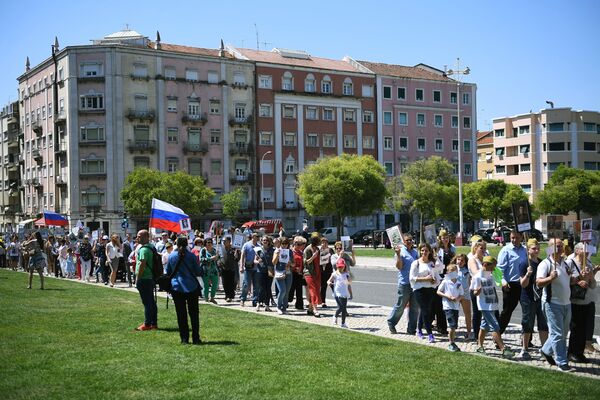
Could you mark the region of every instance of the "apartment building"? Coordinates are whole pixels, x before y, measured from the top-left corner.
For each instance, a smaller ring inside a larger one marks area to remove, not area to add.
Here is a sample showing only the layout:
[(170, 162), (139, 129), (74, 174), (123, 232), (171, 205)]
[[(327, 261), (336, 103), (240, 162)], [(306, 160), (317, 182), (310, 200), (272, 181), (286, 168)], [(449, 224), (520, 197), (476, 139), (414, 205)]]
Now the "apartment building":
[[(254, 107), (252, 90), (253, 64), (232, 59), (223, 49), (205, 49), (162, 43), (158, 34), (155, 42), (132, 30), (123, 30), (94, 41), (91, 45), (67, 47), (61, 50), (56, 43), (52, 57), (31, 69), (28, 64), (25, 73), (19, 77), (19, 103), (23, 135), (22, 152), (24, 160), (22, 172), (25, 182), (21, 195), (23, 217), (31, 217), (47, 208), (67, 215), (73, 220), (82, 219), (92, 229), (119, 230), (123, 207), (119, 195), (127, 175), (136, 167), (148, 167), (166, 171), (184, 170), (194, 175), (203, 177), (208, 186), (215, 190), (214, 208), (205, 218), (219, 214), (219, 194), (229, 191), (231, 184), (246, 184), (232, 179), (234, 166), (231, 154), (239, 154), (231, 146), (251, 148), (252, 127), (247, 119), (244, 123), (232, 115), (251, 115)], [(237, 156), (248, 159), (246, 173), (253, 167), (247, 152)], [(251, 199), (251, 187), (246, 185), (246, 192)]]
[(600, 113), (591, 111), (576, 111), (569, 108), (549, 108), (538, 112), (493, 119), (494, 177), (519, 186), (533, 199), (536, 191), (543, 189), (553, 172), (559, 165), (590, 170), (600, 170)]
[(477, 132), (477, 174), (478, 180), (489, 179), (494, 179), (494, 148), (493, 131), (485, 131)]
[(19, 138), (20, 134), (19, 125), (19, 108), (17, 102), (12, 102), (3, 107), (0, 111), (0, 232), (10, 232), (16, 229), (16, 224), (21, 220), (17, 217), (21, 210), (19, 199), (19, 186), (21, 185), (19, 165), (21, 161), (19, 151)]

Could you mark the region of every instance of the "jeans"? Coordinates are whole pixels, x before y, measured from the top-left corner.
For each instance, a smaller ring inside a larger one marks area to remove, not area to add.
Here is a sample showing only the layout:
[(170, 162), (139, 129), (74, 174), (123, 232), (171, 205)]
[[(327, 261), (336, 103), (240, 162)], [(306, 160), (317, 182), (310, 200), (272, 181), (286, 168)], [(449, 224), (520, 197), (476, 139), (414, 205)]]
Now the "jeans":
[(395, 327), (401, 319), (407, 303), (409, 304), (407, 333), (411, 334), (415, 334), (416, 332), (419, 309), (413, 294), (410, 284), (398, 286), (398, 298), (397, 302), (393, 307), (391, 312), (387, 320), (388, 326)]
[(153, 293), (155, 286), (154, 279), (139, 279), (136, 284), (141, 299), (144, 306), (144, 313), (145, 317), (144, 324), (147, 326), (152, 325), (157, 326), (157, 307), (155, 299)]
[(199, 308), (198, 304), (199, 296), (199, 290), (188, 293), (173, 291), (171, 292), (175, 306), (179, 330), (181, 341), (185, 343), (189, 341), (189, 331), (188, 318), (187, 314), (189, 314), (192, 330), (192, 341), (197, 344), (200, 340), (199, 331)]
[(255, 268), (251, 269), (244, 269), (244, 276), (241, 295), (240, 297), (241, 301), (246, 301), (248, 293), (248, 288), (251, 282), (252, 286), (252, 303), (254, 307), (258, 300), (258, 289), (260, 284), (258, 280), (257, 272)]
[(569, 325), (571, 317), (571, 305), (562, 305), (551, 303), (543, 302), (543, 309), (545, 313), (549, 329), (549, 337), (543, 345), (542, 350), (545, 354), (553, 356), (558, 365), (568, 365), (566, 339), (569, 328)]
[(348, 314), (347, 309), (347, 305), (348, 299), (344, 297), (340, 297), (336, 296), (335, 299), (338, 306), (338, 308), (335, 313), (335, 317), (338, 318), (341, 314), (341, 320), (342, 324), (345, 324), (346, 318)]
[(270, 287), (268, 273), (266, 270), (264, 272), (260, 271), (257, 272), (257, 279), (259, 283), (258, 288), (258, 300), (259, 304), (263, 304), (269, 307), (270, 303), (271, 285)]
[(420, 309), (420, 314), (418, 322), (418, 329), (421, 330), (424, 322), (427, 334), (432, 335), (432, 317), (431, 319), (432, 312), (433, 300), (433, 296), (437, 295), (433, 288), (422, 288), (413, 291), (413, 294)]
[(288, 301), (289, 292), (291, 288), (292, 282), (292, 274), (286, 274), (285, 279), (275, 279), (275, 283), (278, 290), (277, 303), (277, 308), (283, 311), (287, 310), (289, 302)]
[(509, 289), (507, 292), (503, 289), (502, 293), (503, 297), (503, 306), (500, 315), (499, 323), (500, 327), (500, 333), (503, 334), (510, 321), (513, 312), (519, 302), (521, 295), (522, 288), (521, 287), (520, 282), (509, 282), (508, 285)]
[(543, 331), (547, 332), (548, 330), (546, 319), (542, 311), (541, 302), (540, 300), (536, 301), (532, 300), (527, 296), (521, 298), (522, 320), (522, 327), (523, 333), (533, 333), (536, 318), (537, 316), (538, 331)]
[(496, 317), (494, 311), (489, 311), (483, 310), (479, 312), (481, 312), (482, 318), (481, 326), (481, 330), (485, 330), (487, 332), (498, 332), (500, 328)]
[(81, 280), (84, 281), (89, 281), (90, 274), (91, 270), (91, 259), (86, 261), (80, 258), (81, 262)]

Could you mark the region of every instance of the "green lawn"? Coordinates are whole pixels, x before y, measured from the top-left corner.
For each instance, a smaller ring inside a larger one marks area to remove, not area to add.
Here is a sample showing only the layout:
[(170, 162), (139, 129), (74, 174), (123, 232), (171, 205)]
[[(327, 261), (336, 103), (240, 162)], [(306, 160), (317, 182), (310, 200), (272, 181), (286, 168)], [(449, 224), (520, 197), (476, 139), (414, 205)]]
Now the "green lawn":
[(26, 290), (26, 274), (0, 270), (0, 308), (3, 314), (0, 329), (0, 392), (5, 399), (165, 398), (200, 399), (314, 399), (473, 398), (531, 399), (600, 398), (600, 386), (597, 380), (464, 354), (454, 354), (443, 350), (352, 332), (201, 304), (201, 335), (206, 344), (200, 346), (180, 345), (173, 306), (166, 310), (164, 298), (160, 300), (159, 317), (160, 331), (136, 332), (132, 329), (142, 321), (142, 308), (138, 294), (62, 280), (47, 280), (47, 290)]

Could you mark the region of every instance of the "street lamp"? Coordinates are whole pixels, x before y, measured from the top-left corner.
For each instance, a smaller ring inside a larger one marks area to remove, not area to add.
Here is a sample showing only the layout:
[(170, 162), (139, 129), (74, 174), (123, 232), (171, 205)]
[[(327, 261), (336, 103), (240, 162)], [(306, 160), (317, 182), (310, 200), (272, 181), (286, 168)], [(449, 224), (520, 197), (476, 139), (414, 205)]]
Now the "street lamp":
[(261, 158), (260, 168), (261, 180), (261, 190), (260, 195), (262, 212), (261, 219), (264, 219), (264, 212), (265, 214), (264, 205), (264, 199), (263, 195), (262, 190), (264, 190), (264, 179), (263, 164), (265, 156), (272, 154), (272, 151), (268, 150), (270, 151), (265, 152)]
[(457, 124), (458, 154), (458, 174), (459, 208), (459, 231), (457, 237), (457, 245), (462, 245), (463, 225), (463, 213), (462, 190), (462, 151), (460, 117), (460, 88), (461, 80), (460, 82), (461, 75), (468, 75), (470, 72), (469, 66), (461, 71), (460, 66), (460, 58), (456, 59), (455, 69), (445, 70), (446, 76), (456, 76), (457, 88)]

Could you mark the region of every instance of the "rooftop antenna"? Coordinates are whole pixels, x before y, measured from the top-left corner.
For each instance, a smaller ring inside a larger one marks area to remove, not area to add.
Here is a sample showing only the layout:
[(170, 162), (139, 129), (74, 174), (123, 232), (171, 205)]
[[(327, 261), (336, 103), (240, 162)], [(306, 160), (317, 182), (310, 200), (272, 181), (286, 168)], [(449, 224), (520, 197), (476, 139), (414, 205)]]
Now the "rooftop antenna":
[(256, 38), (256, 48), (258, 52), (259, 49), (259, 37), (257, 25), (258, 24), (254, 23)]

